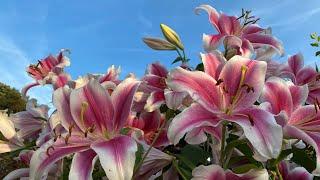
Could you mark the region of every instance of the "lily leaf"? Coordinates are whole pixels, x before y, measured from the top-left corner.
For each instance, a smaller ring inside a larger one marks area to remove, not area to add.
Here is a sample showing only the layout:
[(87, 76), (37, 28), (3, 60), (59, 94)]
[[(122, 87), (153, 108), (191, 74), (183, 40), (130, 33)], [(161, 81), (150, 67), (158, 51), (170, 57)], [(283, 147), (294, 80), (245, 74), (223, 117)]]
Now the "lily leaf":
[(316, 168), (316, 162), (314, 154), (315, 154), (313, 149), (311, 147), (307, 147), (304, 149), (300, 149), (293, 147), (293, 156), (291, 160), (297, 164), (298, 164), (304, 167), (310, 172)]
[(315, 32), (311, 34), (310, 37), (312, 39), (316, 39), (317, 37), (317, 33)]
[(314, 47), (319, 47), (319, 43), (318, 42), (314, 42), (314, 43), (309, 44)]
[(174, 64), (180, 61), (183, 61), (183, 58), (179, 57), (178, 57), (170, 64)]

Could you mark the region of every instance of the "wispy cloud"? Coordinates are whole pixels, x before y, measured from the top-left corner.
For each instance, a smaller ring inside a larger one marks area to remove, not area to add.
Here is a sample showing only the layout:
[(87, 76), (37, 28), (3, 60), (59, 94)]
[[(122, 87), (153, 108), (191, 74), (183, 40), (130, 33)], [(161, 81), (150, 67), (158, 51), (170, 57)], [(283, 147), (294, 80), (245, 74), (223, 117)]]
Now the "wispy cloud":
[(295, 25), (304, 23), (305, 22), (311, 18), (313, 16), (319, 13), (320, 12), (320, 8), (316, 8), (311, 10), (310, 10), (303, 13), (296, 13), (296, 15), (289, 18), (287, 18), (272, 24), (270, 24), (270, 26), (279, 28), (280, 27), (285, 27), (286, 30), (293, 29), (291, 28), (296, 28), (296, 26), (291, 26), (289, 25), (295, 24)]
[[(26, 73), (25, 68), (31, 63), (25, 52), (15, 44), (13, 40), (0, 34), (0, 71), (1, 75), (0, 78), (0, 82), (2, 82), (16, 88), (16, 89), (21, 90), (24, 86), (26, 84), (33, 81)], [(51, 100), (51, 95), (50, 97), (51, 90), (47, 87), (43, 87), (45, 88), (40, 88), (30, 91), (30, 97), (34, 97), (38, 99), (40, 103), (48, 104)]]
[(149, 29), (151, 29), (153, 26), (152, 20), (151, 22), (148, 18), (141, 14), (139, 14), (138, 17), (138, 22), (144, 26), (144, 28)]
[(257, 6), (257, 9), (254, 9), (253, 14), (258, 16), (261, 17), (266, 17), (271, 16), (275, 14), (274, 12), (279, 12), (280, 10), (285, 8), (289, 4), (294, 2), (291, 0), (284, 0), (279, 3), (277, 0), (276, 2), (272, 1), (268, 2), (267, 7), (259, 8), (259, 6)]

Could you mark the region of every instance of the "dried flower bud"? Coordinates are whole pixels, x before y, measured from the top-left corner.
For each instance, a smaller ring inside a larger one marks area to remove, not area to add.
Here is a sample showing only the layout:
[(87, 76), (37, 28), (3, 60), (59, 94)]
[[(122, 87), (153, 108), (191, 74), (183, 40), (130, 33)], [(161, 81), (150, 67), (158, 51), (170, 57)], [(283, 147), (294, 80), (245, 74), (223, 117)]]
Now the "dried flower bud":
[(175, 45), (174, 45), (167, 41), (162, 39), (156, 38), (143, 38), (144, 43), (150, 47), (151, 48), (155, 50), (176, 50), (176, 49)]

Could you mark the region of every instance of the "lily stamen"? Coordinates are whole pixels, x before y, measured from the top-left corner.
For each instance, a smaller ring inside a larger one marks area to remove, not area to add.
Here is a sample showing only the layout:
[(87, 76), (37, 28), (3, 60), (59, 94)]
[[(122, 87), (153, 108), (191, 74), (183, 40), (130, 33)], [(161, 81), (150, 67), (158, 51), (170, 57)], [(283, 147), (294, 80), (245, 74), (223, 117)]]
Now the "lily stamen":
[(223, 88), (222, 88), (225, 93), (228, 93), (228, 91), (226, 87), (224, 85)]
[(83, 124), (84, 122), (84, 114), (89, 105), (87, 102), (82, 102), (81, 106), (80, 119)]
[(67, 134), (65, 138), (65, 144), (67, 145), (70, 137), (72, 136), (69, 134)]
[(164, 88), (167, 86), (166, 83), (166, 79), (165, 78), (161, 78), (159, 81), (160, 86)]
[[(242, 67), (241, 65), (241, 75), (240, 79), (239, 86), (234, 96), (232, 96), (230, 104), (230, 106), (231, 107), (227, 108), (226, 113), (229, 114), (232, 112), (234, 106), (240, 98), (241, 96), (241, 89), (243, 86), (250, 87), (252, 87), (244, 83), (246, 74), (248, 70), (248, 67), (243, 65)], [(253, 88), (250, 88), (249, 91), (250, 93), (250, 91), (254, 91)], [(223, 89), (227, 94), (225, 86)], [(247, 91), (248, 93), (248, 88)]]
[(218, 79), (215, 85), (217, 86), (221, 84), (223, 81), (223, 79)]
[(61, 135), (57, 135), (56, 130), (57, 129), (53, 129), (54, 139), (53, 138), (54, 142), (60, 137), (61, 137)]
[(49, 157), (50, 156), (50, 152), (49, 154), (50, 149), (54, 150), (55, 148), (52, 146), (51, 146), (47, 148), (46, 153)]
[(92, 126), (86, 129), (84, 133), (85, 137), (87, 137), (88, 133), (93, 133), (94, 129), (95, 129), (95, 125), (93, 124)]
[(68, 129), (69, 135), (71, 135), (72, 131), (73, 127), (74, 129), (75, 124), (72, 124)]
[(249, 115), (247, 115), (250, 122), (251, 126), (254, 126), (254, 121), (251, 115), (247, 114)]
[(254, 94), (254, 88), (251, 86), (247, 84), (243, 84), (242, 87), (246, 87), (247, 89), (246, 90), (248, 94), (251, 90)]

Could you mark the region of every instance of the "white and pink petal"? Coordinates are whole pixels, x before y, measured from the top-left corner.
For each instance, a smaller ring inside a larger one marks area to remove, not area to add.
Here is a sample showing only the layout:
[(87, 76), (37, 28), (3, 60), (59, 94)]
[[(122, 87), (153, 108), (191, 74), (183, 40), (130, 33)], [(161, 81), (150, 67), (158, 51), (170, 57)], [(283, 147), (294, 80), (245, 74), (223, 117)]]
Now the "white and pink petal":
[(135, 154), (137, 150), (137, 145), (135, 141), (131, 137), (125, 136), (120, 136), (112, 139), (108, 141), (104, 141), (96, 142), (91, 145), (91, 148), (96, 152), (99, 157), (100, 162), (105, 172), (108, 179), (127, 180), (131, 180), (133, 174), (133, 170), (135, 162), (136, 155)]

